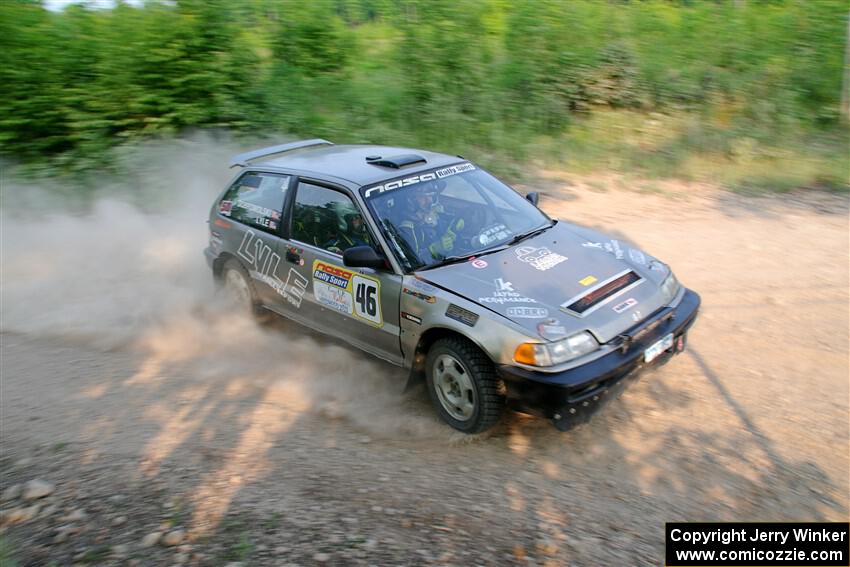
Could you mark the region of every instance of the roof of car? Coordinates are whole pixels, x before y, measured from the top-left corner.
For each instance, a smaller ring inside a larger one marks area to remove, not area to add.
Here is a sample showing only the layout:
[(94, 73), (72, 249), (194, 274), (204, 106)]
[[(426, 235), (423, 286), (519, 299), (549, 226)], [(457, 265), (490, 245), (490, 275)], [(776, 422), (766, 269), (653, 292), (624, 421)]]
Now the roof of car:
[[(251, 159), (251, 165), (284, 168), (324, 176), (333, 176), (362, 186), (424, 170), (456, 163), (464, 158), (418, 149), (373, 145), (336, 145), (322, 141), (315, 141), (320, 143), (272, 154)], [(385, 161), (397, 161), (401, 166), (382, 165)], [(247, 165), (247, 159), (241, 162), (237, 160), (234, 165)], [(263, 150), (257, 150), (254, 154), (260, 154)], [(421, 156), (422, 160), (411, 160)]]

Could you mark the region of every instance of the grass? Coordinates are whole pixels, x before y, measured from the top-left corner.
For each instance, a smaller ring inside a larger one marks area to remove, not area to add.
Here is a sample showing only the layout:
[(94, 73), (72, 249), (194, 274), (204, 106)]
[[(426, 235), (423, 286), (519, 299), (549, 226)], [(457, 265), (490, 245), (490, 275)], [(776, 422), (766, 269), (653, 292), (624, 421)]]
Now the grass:
[(707, 182), (735, 191), (758, 192), (785, 192), (795, 189), (819, 189), (843, 193), (850, 191), (850, 156), (846, 129), (839, 132), (812, 132), (791, 128), (783, 135), (748, 130), (742, 126), (734, 127), (715, 124), (711, 119), (686, 113), (664, 115), (619, 111), (598, 112), (571, 125), (565, 133), (556, 137), (541, 137), (531, 144), (535, 162), (550, 169), (560, 169), (585, 174), (601, 171), (613, 171), (649, 179), (678, 179)]
[(253, 553), (255, 548), (254, 544), (250, 538), (250, 533), (248, 524), (244, 520), (237, 518), (227, 518), (220, 524), (219, 529), (221, 534), (231, 540), (220, 556), (220, 559), (226, 562), (238, 562), (245, 563)]
[(80, 563), (98, 563), (107, 559), (111, 553), (111, 547), (108, 545), (100, 545), (88, 550), (79, 560)]
[(4, 567), (18, 567), (19, 563), (15, 560), (12, 545), (7, 537), (0, 535), (0, 564)]
[(279, 512), (276, 512), (263, 520), (263, 526), (266, 531), (271, 532), (278, 528), (280, 524), (283, 517), (283, 514)]

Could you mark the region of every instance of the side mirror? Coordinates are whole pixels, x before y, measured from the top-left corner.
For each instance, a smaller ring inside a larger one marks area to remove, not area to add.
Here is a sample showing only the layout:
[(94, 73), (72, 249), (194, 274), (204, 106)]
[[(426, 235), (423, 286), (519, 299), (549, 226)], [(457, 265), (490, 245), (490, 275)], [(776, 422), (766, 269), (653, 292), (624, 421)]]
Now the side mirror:
[(526, 199), (534, 205), (537, 206), (539, 201), (539, 193), (537, 192), (531, 192), (526, 195)]
[(343, 254), (343, 264), (348, 267), (366, 267), (376, 269), (386, 269), (386, 260), (378, 254), (372, 247), (364, 245), (362, 246), (356, 246), (346, 249)]

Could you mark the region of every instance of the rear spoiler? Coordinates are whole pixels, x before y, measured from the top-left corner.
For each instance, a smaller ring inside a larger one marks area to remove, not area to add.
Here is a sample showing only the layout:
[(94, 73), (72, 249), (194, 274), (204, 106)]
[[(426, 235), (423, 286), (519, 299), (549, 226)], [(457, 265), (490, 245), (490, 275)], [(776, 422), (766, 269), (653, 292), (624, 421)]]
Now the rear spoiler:
[(286, 152), (302, 148), (320, 145), (333, 145), (332, 142), (322, 139), (312, 139), (308, 140), (302, 140), (268, 147), (247, 152), (238, 155), (232, 158), (229, 167), (231, 168), (239, 166), (246, 167), (249, 162), (267, 156)]

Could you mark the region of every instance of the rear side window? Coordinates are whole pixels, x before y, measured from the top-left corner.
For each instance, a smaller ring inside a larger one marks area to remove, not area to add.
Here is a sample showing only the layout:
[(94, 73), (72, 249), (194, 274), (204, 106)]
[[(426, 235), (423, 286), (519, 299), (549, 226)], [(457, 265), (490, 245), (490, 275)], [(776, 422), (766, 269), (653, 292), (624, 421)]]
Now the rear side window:
[(290, 176), (270, 173), (257, 173), (249, 172), (239, 178), (227, 192), (219, 203), (219, 213), (236, 221), (270, 232), (276, 232), (281, 221), (284, 198), (290, 182)]

